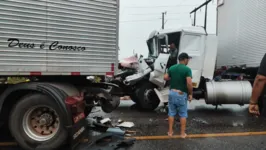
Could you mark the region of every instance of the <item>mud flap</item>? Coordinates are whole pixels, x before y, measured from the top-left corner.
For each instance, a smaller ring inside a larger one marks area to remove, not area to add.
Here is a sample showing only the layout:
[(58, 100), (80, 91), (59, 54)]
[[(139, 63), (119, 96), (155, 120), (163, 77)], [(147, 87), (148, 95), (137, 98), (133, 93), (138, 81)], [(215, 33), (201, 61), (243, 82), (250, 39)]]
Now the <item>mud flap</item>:
[(87, 125), (86, 118), (84, 118), (72, 126), (71, 131), (70, 129), (70, 134), (71, 136), (69, 137), (69, 141), (71, 145), (70, 144), (71, 150), (77, 149), (76, 148), (81, 142), (83, 138), (84, 140), (85, 136), (85, 135), (87, 131), (86, 128), (87, 130), (86, 125)]

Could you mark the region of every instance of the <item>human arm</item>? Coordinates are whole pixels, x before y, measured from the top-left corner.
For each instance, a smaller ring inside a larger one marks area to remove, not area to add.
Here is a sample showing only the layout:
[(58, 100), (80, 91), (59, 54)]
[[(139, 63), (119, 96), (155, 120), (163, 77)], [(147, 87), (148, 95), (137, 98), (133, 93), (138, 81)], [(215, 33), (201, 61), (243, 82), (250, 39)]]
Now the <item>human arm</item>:
[(170, 77), (168, 73), (167, 72), (164, 76), (164, 80), (168, 81), (169, 79), (170, 81)]
[(263, 90), (266, 83), (266, 54), (265, 54), (262, 60), (259, 68), (258, 73), (256, 77), (253, 85), (252, 94), (250, 101), (249, 112), (253, 114), (259, 115), (258, 100)]
[(193, 93), (192, 76), (192, 72), (190, 68), (187, 72), (186, 76), (186, 80), (188, 91), (189, 99), (191, 102)]
[(166, 81), (170, 80), (170, 71), (168, 69), (167, 73), (164, 74), (164, 80), (166, 80)]
[(266, 82), (266, 76), (258, 74), (255, 79), (252, 91), (252, 94), (250, 102), (252, 104), (256, 104), (258, 103), (258, 99), (260, 96), (264, 88), (264, 86)]

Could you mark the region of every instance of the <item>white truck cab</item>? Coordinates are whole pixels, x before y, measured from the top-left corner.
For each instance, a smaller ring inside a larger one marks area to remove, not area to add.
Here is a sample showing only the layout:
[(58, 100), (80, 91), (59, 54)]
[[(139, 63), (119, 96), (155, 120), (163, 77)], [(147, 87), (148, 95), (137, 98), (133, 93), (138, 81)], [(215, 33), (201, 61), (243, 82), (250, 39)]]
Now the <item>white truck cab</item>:
[[(187, 54), (192, 57), (188, 65), (192, 71), (192, 80), (194, 88), (198, 88), (200, 83), (201, 78), (203, 75), (212, 80), (215, 66), (216, 57), (217, 49), (215, 46), (217, 46), (216, 37), (215, 35), (206, 35), (205, 30), (201, 27), (187, 27), (185, 28), (181, 28), (174, 30), (166, 30), (157, 33), (157, 36), (154, 36), (152, 40), (154, 42), (161, 40), (156, 37), (165, 37), (165, 42), (170, 41), (175, 43), (178, 51), (178, 55), (183, 52), (189, 53)], [(170, 55), (168, 50), (168, 46), (165, 48), (164, 53), (160, 53), (160, 49), (163, 45), (158, 45), (154, 51), (159, 53), (154, 65), (154, 70), (150, 74), (149, 81), (157, 85), (159, 87), (154, 89), (162, 102), (167, 102), (168, 96), (169, 87), (165, 85), (166, 81), (164, 79), (164, 75), (167, 71), (167, 63)], [(178, 41), (172, 41), (176, 39)], [(168, 45), (172, 43), (168, 43)]]
[[(188, 67), (192, 69), (193, 96), (197, 99), (205, 99), (206, 103), (214, 105), (227, 104), (238, 104), (242, 105), (248, 103), (251, 93), (251, 84), (247, 81), (219, 82), (214, 82), (213, 77), (216, 65), (217, 53), (217, 35), (207, 35), (203, 27), (182, 27), (174, 30), (170, 30), (154, 31), (151, 33), (147, 42), (149, 50), (149, 58), (155, 62), (151, 65), (148, 65), (146, 60), (142, 57), (139, 58), (139, 69), (138, 73), (127, 77), (125, 82), (133, 84), (130, 85), (135, 85), (139, 83), (137, 92), (138, 102), (140, 101), (142, 106), (148, 107), (149, 104), (156, 105), (156, 100), (160, 101), (158, 107), (168, 102), (169, 88), (169, 83), (164, 80), (164, 75), (167, 71), (169, 67), (177, 63), (178, 65), (178, 55), (184, 52), (193, 58), (189, 62)], [(174, 42), (176, 49), (170, 50), (169, 47)], [(149, 93), (151, 86), (157, 98), (153, 94)], [(226, 85), (231, 85), (233, 89), (229, 90)], [(237, 95), (245, 95), (239, 99)], [(153, 95), (152, 99), (145, 95)]]

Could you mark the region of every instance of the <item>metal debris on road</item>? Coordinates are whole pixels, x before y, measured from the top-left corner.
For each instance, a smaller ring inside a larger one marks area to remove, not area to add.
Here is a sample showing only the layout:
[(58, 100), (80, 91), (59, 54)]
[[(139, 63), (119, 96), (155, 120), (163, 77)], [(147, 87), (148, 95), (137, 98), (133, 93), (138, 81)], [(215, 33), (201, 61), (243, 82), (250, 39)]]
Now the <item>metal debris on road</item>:
[(87, 124), (89, 127), (94, 127), (94, 123), (98, 122), (95, 120), (97, 119), (91, 118), (86, 118)]
[[(89, 146), (86, 146), (90, 149), (105, 150), (111, 150), (125, 146), (129, 146), (133, 144), (134, 144), (135, 139), (125, 139), (125, 136), (129, 137), (133, 135), (131, 134), (136, 134), (136, 131), (124, 131), (120, 128), (118, 127), (114, 127), (114, 123), (113, 125), (110, 118), (95, 117), (93, 118), (87, 118), (88, 126), (93, 132), (98, 131), (100, 135), (95, 137), (94, 135), (93, 139), (97, 139), (89, 142)], [(121, 123), (115, 126), (119, 126), (123, 127), (130, 128), (134, 126), (134, 123), (132, 122), (122, 122), (124, 121), (120, 119), (115, 123)], [(106, 145), (98, 145), (99, 140), (100, 141), (107, 143)], [(119, 137), (119, 140), (114, 142), (113, 137)], [(107, 141), (104, 139), (108, 139), (108, 141)]]
[(102, 133), (104, 134), (94, 137), (95, 138), (91, 141), (90, 141), (86, 147), (87, 149), (94, 150), (115, 150), (121, 148), (129, 147), (129, 146), (133, 145), (136, 140), (135, 138), (128, 138), (126, 139), (122, 136), (118, 136), (111, 133)]

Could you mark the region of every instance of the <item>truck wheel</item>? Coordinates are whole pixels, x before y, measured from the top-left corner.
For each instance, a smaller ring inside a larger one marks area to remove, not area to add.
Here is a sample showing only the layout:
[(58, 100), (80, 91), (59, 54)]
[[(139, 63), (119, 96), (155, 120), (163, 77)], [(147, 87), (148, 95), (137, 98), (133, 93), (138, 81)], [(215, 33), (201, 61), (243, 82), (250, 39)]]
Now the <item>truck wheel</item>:
[(116, 96), (113, 96), (111, 100), (109, 99), (102, 99), (100, 103), (101, 105), (102, 110), (106, 113), (110, 113), (117, 108), (120, 104), (120, 97)]
[(152, 84), (148, 82), (149, 83), (143, 83), (136, 92), (138, 101), (136, 101), (138, 106), (142, 109), (145, 110), (151, 111), (158, 107), (158, 106), (160, 102), (160, 100), (156, 94), (154, 90), (155, 86)]
[(63, 124), (63, 119), (61, 112), (58, 111), (59, 109), (56, 102), (51, 98), (45, 95), (39, 94), (32, 94), (26, 96), (19, 100), (17, 104), (13, 107), (9, 119), (9, 128), (12, 135), (16, 140), (21, 147), (25, 149), (31, 150), (40, 149), (56, 149), (63, 145), (65, 141), (66, 142), (68, 135), (67, 131)]

